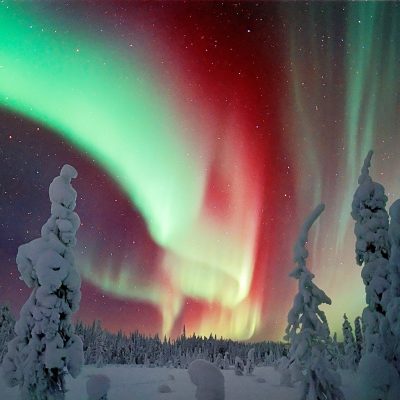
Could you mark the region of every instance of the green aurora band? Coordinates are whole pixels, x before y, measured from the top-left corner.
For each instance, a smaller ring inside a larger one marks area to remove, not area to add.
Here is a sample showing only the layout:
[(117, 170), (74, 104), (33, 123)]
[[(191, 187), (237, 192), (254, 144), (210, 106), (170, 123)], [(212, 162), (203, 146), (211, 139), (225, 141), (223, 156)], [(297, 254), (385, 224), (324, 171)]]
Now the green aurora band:
[[(220, 164), (228, 167), (220, 173), (232, 188), (233, 208), (223, 226), (202, 213), (210, 163), (209, 154), (215, 150), (205, 138), (207, 121), (191, 136), (194, 117), (180, 114), (174, 96), (166, 85), (156, 81), (157, 71), (152, 71), (139, 49), (128, 54), (119, 42), (100, 42), (91, 34), (56, 19), (44, 8), (11, 2), (0, 6), (0, 107), (15, 112), (49, 127), (91, 157), (113, 177), (145, 219), (153, 240), (165, 251), (160, 261), (160, 272), (153, 283), (139, 282), (133, 265), (123, 265), (117, 278), (107, 267), (98, 272), (87, 260), (81, 260), (83, 276), (101, 289), (119, 297), (142, 300), (158, 307), (163, 317), (163, 333), (170, 333), (186, 297), (207, 301), (222, 308), (202, 321), (200, 333), (219, 332), (241, 340), (251, 338), (261, 324), (262, 298), (250, 296), (262, 204), (262, 190), (251, 182), (246, 186), (253, 171), (245, 169), (245, 157), (238, 149), (246, 147), (243, 143), (233, 145), (241, 126), (233, 115), (221, 133), (225, 141), (222, 147)], [(354, 261), (354, 248), (346, 244), (354, 242), (350, 217), (350, 205), (363, 157), (373, 147), (378, 155), (385, 146), (376, 139), (399, 135), (398, 128), (400, 37), (400, 9), (386, 3), (311, 4), (306, 14), (302, 7), (280, 6), (293, 23), (289, 26), (287, 59), (291, 101), (282, 112), (289, 127), (283, 134), (296, 169), (296, 185), (293, 206), (297, 215), (307, 215), (310, 205), (325, 201), (328, 207), (311, 238), (310, 265), (319, 270), (316, 276), (335, 304), (326, 311), (333, 329), (338, 331), (344, 311), (354, 318), (363, 307), (364, 288)], [(372, 173), (388, 188), (398, 187), (398, 175), (377, 157), (373, 162)], [(337, 165), (327, 165), (325, 157), (335, 150)], [(233, 158), (237, 165), (233, 173), (229, 162)], [(335, 26), (337, 20), (344, 26)]]
[[(203, 176), (198, 172), (204, 170), (196, 163), (196, 159), (187, 157), (192, 151), (189, 144), (178, 138), (182, 127), (167, 97), (159, 94), (163, 89), (152, 82), (149, 71), (133, 57), (125, 59), (118, 56), (117, 50), (84, 38), (86, 34), (69, 32), (60, 25), (27, 11), (26, 7), (10, 3), (9, 7), (0, 6), (0, 106), (14, 111), (48, 126), (95, 159), (120, 185), (144, 217), (155, 241), (162, 246), (168, 246), (198, 214), (204, 188)], [(160, 301), (162, 288), (135, 290), (134, 278), (130, 273), (131, 291), (117, 283), (112, 284), (105, 275), (103, 280), (94, 279), (93, 271), (83, 268), (82, 272), (85, 277), (106, 291), (122, 297), (138, 298), (161, 306), (164, 320), (164, 331), (168, 332), (179, 309), (180, 299), (172, 300), (173, 304)]]
[[(316, 277), (333, 300), (334, 307), (326, 307), (327, 316), (333, 328), (340, 332), (342, 315), (346, 312), (354, 318), (364, 306), (364, 290), (359, 269), (354, 262), (354, 248), (348, 243), (354, 243), (353, 224), (350, 214), (352, 199), (363, 160), (370, 149), (375, 149), (371, 174), (389, 190), (389, 202), (395, 200), (399, 185), (393, 162), (386, 154), (387, 150), (384, 138), (397, 138), (399, 134), (399, 119), (398, 115), (400, 82), (400, 8), (388, 3), (371, 2), (333, 3), (311, 3), (306, 12), (303, 7), (287, 7), (282, 4), (282, 10), (292, 22), (288, 34), (288, 49), (291, 104), (283, 110), (290, 122), (287, 141), (291, 146), (297, 170), (302, 171), (297, 180), (298, 212), (305, 216), (310, 204), (325, 202), (328, 208), (310, 239), (312, 246), (310, 265), (317, 270)], [(333, 166), (325, 162), (326, 154), (336, 152), (337, 165)], [(290, 136), (300, 136), (301, 140), (293, 141)]]
[[(207, 153), (187, 134), (190, 121), (175, 113), (174, 102), (163, 86), (155, 83), (147, 65), (142, 65), (134, 55), (127, 58), (120, 57), (118, 43), (111, 46), (91, 40), (88, 32), (71, 31), (59, 21), (30, 10), (28, 6), (11, 3), (0, 8), (0, 106), (18, 113), (48, 126), (98, 162), (119, 184), (143, 216), (153, 238), (164, 250), (160, 276), (149, 287), (135, 281), (134, 266), (125, 266), (117, 280), (106, 271), (98, 271), (86, 260), (81, 260), (83, 277), (115, 296), (142, 300), (158, 306), (163, 317), (163, 333), (169, 334), (178, 315), (185, 296), (221, 304), (222, 309), (202, 323), (202, 331), (219, 330), (239, 339), (251, 338), (260, 322), (261, 306), (249, 299), (251, 282), (255, 260), (255, 245), (258, 227), (259, 194), (234, 180), (247, 179), (250, 171), (239, 170), (231, 180), (235, 187), (232, 196), (237, 204), (226, 226), (220, 228), (216, 222), (201, 217), (207, 175)], [(233, 120), (231, 130), (238, 125)], [(231, 171), (222, 171), (229, 177)], [(225, 145), (229, 151), (229, 138)], [(240, 166), (240, 153), (236, 157)], [(224, 283), (225, 291), (219, 290)], [(230, 232), (228, 241), (226, 231)]]
[(347, 24), (345, 58), (346, 82), (345, 108), (344, 112), (345, 122), (344, 131), (346, 132), (344, 145), (346, 150), (345, 168), (347, 180), (346, 185), (347, 189), (343, 197), (342, 208), (339, 221), (338, 238), (338, 251), (342, 249), (346, 232), (349, 228), (350, 220), (347, 204), (350, 204), (353, 194), (353, 186), (357, 179), (362, 162), (369, 150), (377, 146), (375, 139), (378, 133), (382, 135), (386, 129), (386, 134), (396, 134), (387, 130), (392, 128), (388, 122), (396, 121), (396, 105), (398, 96), (399, 66), (400, 44), (399, 40), (400, 24), (400, 9), (395, 10), (388, 4), (382, 4), (378, 2), (370, 2), (361, 4), (349, 4), (349, 19), (352, 23)]
[(0, 6), (0, 105), (38, 121), (62, 135), (80, 149), (88, 153), (115, 178), (144, 216), (155, 239), (161, 245), (168, 244), (177, 233), (198, 214), (204, 183), (195, 159), (188, 160), (187, 154), (193, 149), (178, 136), (182, 129), (167, 97), (159, 94), (164, 88), (155, 86), (150, 77), (150, 72), (133, 57), (128, 60), (118, 56), (118, 51), (85, 38), (85, 34), (63, 33), (66, 29), (25, 11), (26, 7), (11, 4), (7, 7)]

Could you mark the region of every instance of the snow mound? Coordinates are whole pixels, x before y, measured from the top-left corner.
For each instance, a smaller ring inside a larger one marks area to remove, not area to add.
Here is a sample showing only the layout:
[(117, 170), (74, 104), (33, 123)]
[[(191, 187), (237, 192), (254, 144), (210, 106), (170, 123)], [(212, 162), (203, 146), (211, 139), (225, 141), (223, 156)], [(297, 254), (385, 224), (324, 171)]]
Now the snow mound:
[(188, 372), (192, 383), (197, 387), (195, 395), (197, 400), (225, 400), (224, 377), (220, 369), (219, 369), (214, 365), (207, 361), (199, 359), (194, 361), (189, 365)]
[(161, 384), (160, 386), (159, 384), (158, 391), (160, 393), (171, 393), (172, 391), (171, 387), (169, 385), (165, 384)]
[(173, 374), (169, 374), (168, 377), (168, 379), (172, 381), (175, 380), (175, 376)]
[(87, 393), (88, 397), (88, 400), (106, 400), (108, 392), (110, 388), (110, 381), (108, 377), (99, 373), (98, 375), (89, 375), (88, 378), (89, 378), (86, 384)]

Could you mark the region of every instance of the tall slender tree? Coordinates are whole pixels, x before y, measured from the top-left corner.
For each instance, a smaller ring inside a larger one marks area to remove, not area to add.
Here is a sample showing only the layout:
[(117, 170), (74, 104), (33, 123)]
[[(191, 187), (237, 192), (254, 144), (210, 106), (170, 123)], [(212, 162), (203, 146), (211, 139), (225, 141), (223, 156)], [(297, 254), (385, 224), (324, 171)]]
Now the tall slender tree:
[(343, 359), (341, 351), (340, 351), (337, 339), (337, 336), (336, 331), (327, 347), (329, 360), (331, 363), (334, 369), (336, 369), (343, 366)]
[(361, 319), (358, 315), (355, 319), (354, 323), (355, 327), (355, 338), (357, 353), (357, 363), (359, 363), (361, 356), (363, 352), (364, 345), (363, 344), (363, 335), (361, 323)]
[[(396, 367), (397, 362), (394, 355), (396, 339), (393, 335), (392, 327), (396, 326), (398, 318), (398, 308), (393, 300), (393, 290), (396, 291), (393, 278), (396, 270), (395, 266), (391, 271), (391, 266), (399, 265), (394, 261), (397, 257), (391, 255), (391, 251), (395, 251), (396, 231), (394, 225), (391, 234), (393, 238), (389, 239), (389, 218), (386, 208), (387, 197), (382, 185), (373, 181), (369, 174), (369, 170), (371, 163), (372, 151), (370, 151), (365, 160), (358, 181), (359, 185), (354, 195), (351, 215), (355, 221), (356, 249), (356, 261), (362, 268), (361, 275), (365, 286), (367, 306), (363, 309), (362, 318), (364, 333), (364, 350), (359, 364), (358, 373), (362, 382), (360, 385), (370, 394), (366, 398), (374, 400), (387, 399), (397, 399), (400, 392), (400, 376)], [(393, 209), (393, 224), (396, 219), (396, 209)], [(393, 309), (397, 311), (392, 314)]]
[(361, 276), (365, 285), (367, 306), (364, 310), (362, 317), (365, 330), (364, 342), (366, 352), (375, 352), (382, 355), (387, 356), (387, 351), (383, 337), (381, 333), (390, 293), (390, 286), (388, 274), (388, 262), (390, 255), (390, 248), (388, 232), (389, 226), (389, 217), (385, 208), (387, 200), (383, 186), (372, 180), (369, 174), (369, 170), (371, 163), (372, 151), (370, 151), (365, 160), (358, 181), (359, 185), (354, 195), (352, 205), (352, 216), (355, 221), (356, 249), (356, 261), (362, 268)]
[(344, 321), (342, 326), (344, 343), (344, 367), (351, 370), (355, 371), (357, 363), (357, 351), (355, 341), (353, 334), (351, 325), (347, 318), (346, 314), (343, 315)]
[(306, 262), (308, 252), (305, 246), (308, 240), (308, 232), (312, 225), (324, 210), (324, 205), (320, 204), (310, 215), (305, 222), (302, 228), (294, 250), (294, 259), (297, 265), (290, 275), (298, 280), (298, 292), (295, 297), (293, 306), (288, 315), (288, 324), (285, 339), (291, 343), (289, 352), (290, 364), (301, 381), (302, 385), (301, 400), (339, 400), (344, 398), (340, 388), (340, 377), (333, 369), (330, 363), (326, 358), (326, 350), (330, 340), (328, 323), (324, 312), (319, 308), (321, 304), (331, 304), (331, 300), (325, 293), (312, 282), (314, 275), (307, 269)]
[(74, 264), (72, 249), (76, 242), (76, 232), (80, 225), (79, 217), (74, 211), (76, 204), (76, 192), (71, 185), (71, 179), (77, 176), (76, 170), (68, 165), (63, 165), (59, 176), (54, 179), (49, 188), (49, 195), (51, 203), (51, 216), (41, 229), (41, 237), (19, 247), (16, 260), (21, 277), (27, 286), (32, 288), (32, 293), (20, 311), (20, 317), (15, 326), (16, 337), (8, 344), (8, 351), (3, 363), (3, 370), (7, 383), (11, 386), (19, 385), (22, 400), (57, 400), (64, 399), (66, 390), (65, 381), (66, 372), (75, 377), (80, 373), (83, 360), (82, 340), (75, 334), (71, 320), (72, 314), (78, 309), (80, 300), (80, 277)]

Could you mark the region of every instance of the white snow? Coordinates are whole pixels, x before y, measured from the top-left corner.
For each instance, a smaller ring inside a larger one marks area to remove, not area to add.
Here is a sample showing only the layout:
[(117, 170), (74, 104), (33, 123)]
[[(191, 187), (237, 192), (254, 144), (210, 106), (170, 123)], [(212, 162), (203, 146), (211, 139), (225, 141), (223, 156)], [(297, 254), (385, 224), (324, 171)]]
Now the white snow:
[[(102, 375), (110, 379), (110, 387), (107, 400), (161, 400), (165, 399), (176, 400), (195, 400), (196, 387), (191, 381), (187, 369), (175, 369), (163, 367), (147, 368), (136, 366), (112, 366), (108, 365), (102, 368), (96, 368), (96, 366), (84, 366), (81, 373), (77, 379), (66, 377), (66, 385), (67, 389), (66, 400), (87, 400), (87, 382), (90, 376)], [(225, 400), (299, 400), (300, 388), (296, 385), (293, 389), (279, 385), (280, 375), (273, 367), (257, 367), (252, 376), (236, 376), (233, 369), (221, 370), (225, 380)], [(0, 376), (0, 391), (2, 399), (13, 400), (19, 400), (18, 388), (10, 388), (6, 386), (4, 380)], [(159, 388), (164, 384), (171, 388), (172, 392), (168, 393), (160, 393)], [(169, 379), (172, 373), (175, 378), (174, 380)]]
[(89, 400), (102, 400), (106, 398), (110, 387), (110, 379), (106, 375), (100, 374), (94, 375), (89, 375), (86, 383), (86, 387), (87, 395)]
[[(107, 400), (195, 400), (196, 387), (191, 381), (187, 369), (177, 369), (164, 367), (146, 368), (134, 365), (108, 365), (100, 369), (95, 366), (84, 366), (77, 380), (66, 376), (67, 388), (66, 400), (88, 400), (87, 391), (87, 381), (93, 376), (103, 376), (111, 380)], [(220, 370), (225, 379), (225, 400), (298, 400), (302, 389), (298, 384), (293, 387), (280, 386), (280, 373), (272, 367), (257, 367), (252, 376), (236, 376), (234, 369)], [(347, 400), (360, 400), (360, 389), (357, 375), (351, 371), (341, 371), (342, 383), (341, 388)], [(1, 399), (12, 400), (19, 400), (18, 387), (11, 388), (7, 387), (0, 372), (0, 387)], [(171, 388), (171, 393), (160, 393), (159, 388), (165, 384)]]
[(385, 399), (390, 400), (398, 400), (400, 395), (400, 381), (396, 369), (384, 359), (373, 352), (365, 354), (362, 358), (359, 365), (358, 382), (356, 389), (356, 394), (358, 398), (365, 400)]

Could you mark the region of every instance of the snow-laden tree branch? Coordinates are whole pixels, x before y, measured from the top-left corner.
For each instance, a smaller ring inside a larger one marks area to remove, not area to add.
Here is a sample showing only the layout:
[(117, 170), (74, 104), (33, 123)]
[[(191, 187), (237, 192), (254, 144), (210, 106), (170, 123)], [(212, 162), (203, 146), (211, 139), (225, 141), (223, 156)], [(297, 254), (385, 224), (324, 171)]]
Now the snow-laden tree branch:
[(301, 400), (339, 400), (344, 398), (340, 390), (340, 376), (335, 372), (326, 355), (328, 345), (330, 341), (328, 323), (324, 312), (318, 307), (322, 304), (331, 304), (330, 298), (312, 282), (314, 275), (307, 269), (306, 262), (308, 252), (305, 246), (308, 240), (308, 234), (311, 227), (324, 210), (324, 205), (320, 203), (304, 222), (294, 249), (294, 260), (297, 265), (290, 275), (298, 280), (298, 292), (295, 297), (293, 306), (288, 315), (288, 324), (285, 339), (290, 341), (289, 359), (290, 357), (289, 367), (295, 380), (299, 380), (302, 385), (302, 391)]

